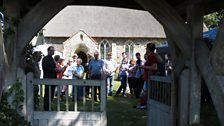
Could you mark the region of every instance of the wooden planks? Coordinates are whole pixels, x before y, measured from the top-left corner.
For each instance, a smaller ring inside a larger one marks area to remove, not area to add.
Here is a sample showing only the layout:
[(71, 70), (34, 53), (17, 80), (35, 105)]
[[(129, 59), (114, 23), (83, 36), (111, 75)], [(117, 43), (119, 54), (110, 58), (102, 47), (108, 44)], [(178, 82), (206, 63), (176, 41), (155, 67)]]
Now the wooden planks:
[(169, 77), (154, 76), (150, 76), (150, 79), (148, 95), (148, 120), (147, 125), (150, 126), (171, 126), (172, 121), (171, 121), (173, 114), (172, 116), (171, 109), (171, 85), (172, 79)]
[(149, 126), (171, 126), (171, 119), (170, 110), (170, 106), (163, 104), (161, 104), (161, 103), (154, 100), (150, 100), (149, 105), (149, 124), (150, 122)]
[[(103, 125), (107, 123), (104, 122), (107, 122), (106, 120), (101, 120), (105, 118), (101, 116), (107, 116), (105, 115), (101, 115), (104, 113), (98, 112), (34, 112), (34, 126), (74, 126), (72, 125), (79, 126), (98, 126), (99, 124), (104, 124), (102, 125), (99, 126), (105, 126), (107, 125)], [(102, 121), (105, 123), (101, 123)]]
[(48, 120), (44, 119), (43, 120), (39, 120), (39, 125), (37, 126), (48, 126)]
[(34, 114), (34, 119), (38, 119), (41, 120), (45, 119), (49, 120), (54, 119), (69, 119), (74, 120), (78, 119), (83, 121), (92, 120), (100, 120), (101, 116), (101, 112), (61, 112), (63, 111), (58, 112), (54, 111), (56, 112), (51, 111), (53, 112), (43, 112), (35, 111)]
[(42, 119), (44, 120), (34, 120), (34, 126), (107, 126), (105, 125), (101, 125), (101, 122), (99, 121), (80, 121), (76, 120), (62, 119), (56, 119), (48, 120)]

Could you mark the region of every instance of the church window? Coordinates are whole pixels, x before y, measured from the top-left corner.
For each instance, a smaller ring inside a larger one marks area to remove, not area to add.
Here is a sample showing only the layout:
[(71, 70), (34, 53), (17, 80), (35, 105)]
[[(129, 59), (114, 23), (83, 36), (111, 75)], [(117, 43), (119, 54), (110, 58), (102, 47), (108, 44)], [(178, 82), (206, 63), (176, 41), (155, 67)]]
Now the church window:
[(105, 40), (103, 40), (100, 44), (100, 58), (102, 59), (106, 59), (108, 51), (109, 52), (111, 52), (111, 46), (109, 42)]
[(133, 59), (134, 57), (134, 45), (132, 43), (130, 46), (130, 58)]
[(125, 51), (129, 59), (135, 58), (134, 57), (134, 43), (129, 41), (125, 43)]

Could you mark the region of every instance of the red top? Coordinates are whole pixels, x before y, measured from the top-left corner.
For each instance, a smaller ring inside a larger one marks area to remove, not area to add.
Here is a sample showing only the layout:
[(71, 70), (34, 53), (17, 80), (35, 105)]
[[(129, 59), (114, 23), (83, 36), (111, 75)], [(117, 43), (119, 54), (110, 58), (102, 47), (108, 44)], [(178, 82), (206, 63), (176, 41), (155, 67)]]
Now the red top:
[(63, 71), (61, 71), (62, 67), (58, 62), (56, 65), (56, 66), (58, 70), (61, 70), (57, 72), (57, 79), (62, 79), (63, 75)]
[[(144, 65), (145, 66), (152, 66), (152, 65), (157, 63), (157, 61), (155, 53), (151, 53), (148, 57)], [(148, 69), (144, 69), (144, 80), (148, 80), (148, 72), (149, 70)]]

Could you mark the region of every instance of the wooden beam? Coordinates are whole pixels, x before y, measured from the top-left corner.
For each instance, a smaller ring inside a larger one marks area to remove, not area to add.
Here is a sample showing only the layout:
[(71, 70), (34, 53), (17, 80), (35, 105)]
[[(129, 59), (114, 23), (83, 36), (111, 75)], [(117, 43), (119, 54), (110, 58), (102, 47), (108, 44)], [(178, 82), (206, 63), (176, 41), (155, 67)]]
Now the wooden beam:
[(70, 79), (64, 79), (66, 80), (62, 79), (48, 79), (44, 78), (46, 79), (34, 79), (34, 85), (44, 84), (49, 85), (61, 85), (59, 86), (63, 85), (67, 85), (82, 86), (100, 86), (101, 81), (99, 80), (76, 80), (76, 83), (74, 83), (74, 80)]
[(205, 14), (210, 14), (210, 13), (222, 10), (224, 7), (224, 1), (222, 0), (209, 0), (211, 1), (203, 4), (205, 12)]
[(16, 20), (17, 22), (20, 16), (20, 8), (19, 1), (15, 0), (9, 0), (11, 1), (5, 0), (3, 0), (3, 6), (5, 10), (6, 17), (9, 19), (4, 22), (5, 28), (5, 29), (10, 28), (8, 29), (13, 29), (13, 32), (8, 34), (6, 32), (4, 35), (5, 51), (7, 55), (7, 61), (10, 66), (16, 65), (17, 57), (15, 57), (16, 52), (16, 48), (17, 40), (16, 42), (17, 36), (17, 24), (15, 24)]
[(176, 46), (174, 41), (172, 38), (172, 37), (166, 29), (164, 29), (167, 37), (169, 46), (171, 51), (171, 55), (173, 64), (173, 73), (174, 71), (173, 77), (172, 88), (175, 89), (170, 92), (174, 95), (172, 95), (176, 100), (177, 101), (173, 103), (177, 103), (170, 106), (174, 108), (172, 115), (173, 115), (173, 119), (172, 122), (174, 122), (173, 124), (174, 126), (176, 121), (178, 126), (184, 126), (188, 124), (189, 114), (189, 93), (190, 91), (189, 86), (190, 70), (188, 69), (183, 69), (186, 68), (187, 61), (186, 58), (184, 58), (180, 51)]
[(178, 99), (179, 103), (179, 113), (178, 126), (186, 126), (188, 125), (189, 115), (189, 89), (190, 91), (189, 86), (189, 80), (190, 76), (189, 78), (190, 71), (189, 69), (185, 69), (185, 71), (184, 69), (180, 75), (179, 84), (179, 92), (178, 96), (179, 95)]
[(189, 89), (190, 87), (189, 102), (189, 119), (188, 123), (191, 125), (196, 125), (200, 124), (200, 114), (201, 88), (201, 77), (199, 74), (197, 66), (196, 68), (195, 57), (195, 51), (197, 48), (195, 45), (195, 40), (198, 39), (202, 39), (203, 27), (203, 8), (200, 6), (194, 5), (190, 5), (192, 6), (188, 6), (187, 11), (187, 20), (188, 24), (191, 29), (191, 38), (192, 48), (190, 64), (190, 82)]
[(179, 76), (184, 68), (185, 66), (186, 59), (184, 58), (182, 53), (181, 52), (175, 44), (174, 39), (173, 41), (173, 36), (171, 36), (171, 34), (166, 30), (168, 29), (164, 29), (165, 33), (167, 37), (168, 43), (169, 44), (172, 62), (174, 69), (173, 67), (173, 71), (175, 75), (175, 76)]
[[(15, 0), (9, 0), (11, 1), (4, 0), (3, 2), (3, 6), (5, 10), (5, 14), (6, 14), (8, 19), (5, 23), (5, 26), (7, 26), (11, 29), (13, 29), (13, 32), (8, 34), (5, 33), (4, 36), (4, 50), (5, 68), (4, 66), (5, 72), (4, 71), (5, 80), (4, 78), (5, 83), (5, 87), (9, 86), (10, 85), (15, 84), (17, 77), (17, 71), (16, 66), (18, 57), (16, 57), (16, 53), (17, 47), (16, 49), (17, 39), (17, 26), (16, 22), (17, 22), (20, 16), (20, 5), (19, 1)], [(6, 28), (7, 30), (7, 27)]]
[(29, 73), (27, 74), (26, 85), (26, 113), (27, 111), (26, 115), (27, 113), (26, 117), (25, 117), (28, 122), (29, 122), (31, 126), (33, 126), (34, 114), (33, 115), (34, 109), (34, 96), (33, 98), (34, 93), (34, 89), (33, 86), (34, 88), (33, 81), (33, 73)]
[(223, 56), (224, 52), (224, 42), (223, 44), (224, 36), (224, 21), (220, 26), (219, 31), (216, 38), (216, 39), (214, 43), (214, 47), (213, 45), (210, 55), (210, 59), (212, 60), (210, 60), (214, 69), (216, 73), (216, 74), (220, 75), (224, 75), (224, 54)]
[(182, 14), (186, 13), (187, 7), (193, 5), (198, 4), (198, 3), (207, 1), (209, 0), (187, 0), (183, 2), (175, 7), (175, 9), (179, 12), (177, 13)]
[(223, 10), (224, 5), (224, 1), (220, 0), (215, 1), (213, 0), (187, 0), (183, 2), (175, 7), (175, 8), (178, 12), (181, 15), (185, 14), (188, 6), (195, 5), (200, 5), (205, 7), (205, 14), (208, 14), (213, 12), (220, 11), (222, 8)]
[(220, 83), (220, 82), (216, 77), (216, 73), (215, 73), (208, 57), (209, 55), (209, 51), (207, 46), (206, 45), (203, 40), (198, 39), (196, 42), (196, 45), (197, 49), (195, 53), (196, 55), (196, 60), (197, 66), (199, 69), (200, 74), (201, 74), (204, 79), (209, 91), (211, 96), (217, 113), (221, 126), (224, 126), (224, 90)]
[(5, 71), (4, 69), (5, 65), (5, 57), (4, 53), (5, 55), (4, 46), (3, 37), (2, 30), (0, 27), (0, 83), (1, 81), (0, 86), (0, 101), (1, 103), (1, 98), (4, 84), (5, 78), (5, 73), (4, 75)]
[[(183, 79), (181, 79), (179, 80), (179, 76), (183, 73), (184, 73), (185, 60), (180, 52), (180, 51), (175, 44), (175, 43), (172, 38), (172, 37), (166, 29), (164, 29), (167, 37), (169, 48), (170, 46), (170, 52), (173, 65), (172, 67), (173, 67), (172, 79), (171, 86), (171, 117), (172, 117), (171, 121), (171, 125), (174, 126), (175, 126), (179, 116), (178, 113), (179, 112), (178, 107), (181, 107), (177, 105), (181, 103), (180, 101), (179, 103), (178, 97), (180, 100), (181, 95), (178, 94), (182, 92), (180, 91), (181, 86), (179, 81)], [(183, 76), (185, 77), (183, 78), (188, 78), (185, 75), (187, 74), (183, 74)], [(184, 99), (186, 98), (181, 98)], [(183, 86), (185, 86), (184, 84)], [(186, 70), (185, 71), (186, 73)], [(182, 95), (183, 97), (183, 94)]]
[(20, 22), (18, 26), (18, 39), (17, 50), (18, 48), (17, 54), (20, 55), (21, 55), (25, 47), (31, 40), (42, 27), (51, 19), (60, 11), (70, 3), (74, 0), (56, 0), (58, 1), (52, 0), (43, 0), (40, 2), (34, 7), (30, 11)]
[(173, 38), (175, 42), (175, 43), (181, 51), (185, 57), (190, 58), (191, 56), (191, 43), (189, 43), (190, 41), (190, 34), (189, 36), (190, 31), (189, 27), (188, 27), (180, 16), (175, 9), (171, 7), (168, 3), (163, 0), (139, 0), (135, 2), (137, 2), (144, 8), (152, 14), (163, 26), (171, 35), (172, 36), (176, 36), (174, 37)]

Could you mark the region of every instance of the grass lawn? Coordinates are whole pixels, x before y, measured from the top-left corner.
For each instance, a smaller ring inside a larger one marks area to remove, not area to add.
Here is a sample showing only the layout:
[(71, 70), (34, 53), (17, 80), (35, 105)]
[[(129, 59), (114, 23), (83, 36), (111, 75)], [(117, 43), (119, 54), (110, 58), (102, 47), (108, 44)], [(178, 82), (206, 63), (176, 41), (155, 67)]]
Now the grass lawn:
[[(110, 96), (109, 96), (107, 100), (107, 112), (108, 126), (146, 126), (147, 118), (147, 114), (146, 116), (147, 110), (145, 109), (146, 110), (141, 110), (133, 108), (133, 105), (137, 105), (135, 104), (139, 101), (135, 98), (131, 98), (127, 97), (125, 98), (121, 96), (116, 97)], [(118, 81), (114, 81), (114, 90), (116, 91), (119, 86), (120, 86), (120, 82)]]

